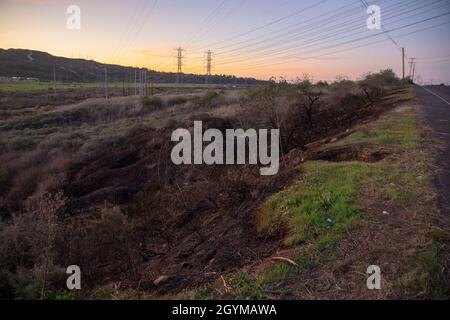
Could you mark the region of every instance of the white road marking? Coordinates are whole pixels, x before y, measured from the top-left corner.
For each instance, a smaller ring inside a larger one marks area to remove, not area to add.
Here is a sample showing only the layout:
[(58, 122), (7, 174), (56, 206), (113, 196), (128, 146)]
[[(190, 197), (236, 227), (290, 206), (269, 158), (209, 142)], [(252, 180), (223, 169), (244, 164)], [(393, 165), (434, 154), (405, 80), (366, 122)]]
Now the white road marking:
[(437, 94), (428, 89), (426, 89), (426, 88), (422, 86), (423, 89), (437, 97), (446, 103), (448, 104), (446, 105), (450, 105), (450, 103), (446, 100)]

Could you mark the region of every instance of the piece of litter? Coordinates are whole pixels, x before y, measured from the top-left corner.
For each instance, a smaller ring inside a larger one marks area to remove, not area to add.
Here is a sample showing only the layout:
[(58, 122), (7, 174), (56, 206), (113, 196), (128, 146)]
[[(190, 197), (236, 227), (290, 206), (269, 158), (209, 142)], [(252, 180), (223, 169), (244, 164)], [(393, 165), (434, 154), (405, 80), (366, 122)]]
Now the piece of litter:
[(382, 214), (385, 215), (389, 215), (391, 214), (387, 211), (383, 211)]

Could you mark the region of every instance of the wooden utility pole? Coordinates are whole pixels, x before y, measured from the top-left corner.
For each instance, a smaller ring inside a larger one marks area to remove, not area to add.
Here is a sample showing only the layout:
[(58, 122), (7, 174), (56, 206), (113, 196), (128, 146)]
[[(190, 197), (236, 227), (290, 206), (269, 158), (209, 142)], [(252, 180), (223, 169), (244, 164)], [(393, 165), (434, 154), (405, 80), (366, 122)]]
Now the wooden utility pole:
[(403, 73), (402, 78), (404, 81), (405, 77), (405, 50), (406, 49), (402, 48), (402, 71)]

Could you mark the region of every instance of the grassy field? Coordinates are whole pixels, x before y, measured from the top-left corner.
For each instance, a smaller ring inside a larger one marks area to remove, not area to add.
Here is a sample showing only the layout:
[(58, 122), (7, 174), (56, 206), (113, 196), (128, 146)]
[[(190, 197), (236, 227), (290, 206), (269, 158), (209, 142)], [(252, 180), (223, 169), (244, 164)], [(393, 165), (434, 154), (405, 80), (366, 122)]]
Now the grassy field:
[[(49, 82), (17, 82), (15, 83), (0, 83), (0, 91), (12, 92), (19, 91), (49, 90), (53, 88), (53, 83)], [(104, 88), (104, 83), (100, 82), (96, 82), (92, 83), (57, 83), (56, 89), (75, 89), (98, 88)], [(211, 84), (208, 85), (204, 84), (195, 84), (185, 83), (179, 86), (185, 88), (191, 89), (214, 88), (223, 88), (230, 87), (229, 85)], [(155, 88), (176, 88), (178, 84), (174, 83), (154, 83), (153, 86)], [(110, 88), (123, 88), (123, 82), (117, 82), (115, 83), (109, 83), (108, 86)], [(133, 88), (135, 87), (135, 83), (130, 83), (130, 87)], [(128, 89), (128, 84), (125, 82), (125, 89)]]

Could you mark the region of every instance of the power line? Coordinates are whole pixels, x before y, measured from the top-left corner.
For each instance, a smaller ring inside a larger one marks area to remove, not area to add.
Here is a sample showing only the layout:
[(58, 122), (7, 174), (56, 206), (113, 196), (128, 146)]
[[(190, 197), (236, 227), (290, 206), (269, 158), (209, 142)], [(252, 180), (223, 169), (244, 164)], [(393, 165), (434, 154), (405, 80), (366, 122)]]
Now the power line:
[(211, 20), (215, 18), (226, 5), (226, 0), (224, 0), (208, 14), (196, 28), (194, 28), (186, 38), (185, 43), (183, 43), (183, 47), (188, 47), (193, 40), (193, 39), (197, 37), (200, 32), (202, 32), (202, 29), (206, 27), (210, 22)]
[[(351, 47), (316, 55), (312, 56), (299, 56), (287, 58), (281, 61), (270, 63), (262, 63), (240, 68), (240, 70), (254, 69), (255, 68), (265, 66), (271, 66), (280, 65), (293, 62), (294, 61), (298, 61), (299, 59), (306, 60), (317, 59), (335, 54), (366, 47), (372, 45), (381, 43), (390, 40), (388, 39), (382, 39), (384, 40), (379, 40)], [(398, 38), (400, 38), (421, 32), (439, 27), (450, 24), (450, 20), (446, 22), (442, 23), (428, 27), (416, 30), (395, 36)], [(342, 44), (334, 46), (334, 47), (338, 47)]]
[[(330, 38), (335, 35), (344, 34), (352, 31), (359, 30), (362, 25), (355, 27), (348, 28), (344, 32), (334, 32), (340, 29), (344, 26), (350, 24), (354, 22), (359, 22), (362, 20), (359, 18), (347, 22), (341, 23), (333, 25), (327, 28), (328, 29), (321, 30), (322, 27), (327, 25), (331, 23), (320, 24), (320, 22), (318, 27), (314, 24), (310, 25), (310, 27), (303, 31), (290, 36), (288, 39), (295, 39), (299, 38), (302, 40), (306, 40), (305, 35), (309, 35), (308, 31), (312, 30), (312, 34), (319, 31), (321, 35), (317, 38), (311, 40), (322, 40)], [(243, 52), (252, 52), (261, 51), (265, 49), (270, 49), (269, 51), (264, 53), (264, 57), (269, 53), (277, 53), (283, 51), (288, 51), (298, 49), (300, 45), (291, 45), (287, 47), (280, 47), (276, 45), (281, 44), (285, 41), (283, 40), (280, 41), (276, 41), (266, 45), (241, 52), (227, 57), (227, 58), (231, 58), (237, 56), (241, 56)], [(402, 13), (399, 15), (394, 15), (394, 18), (415, 10), (406, 11), (406, 13), (401, 7), (397, 9)], [(324, 36), (325, 31), (333, 31), (331, 35)], [(410, 6), (410, 1), (404, 1), (403, 3), (408, 6)], [(301, 47), (305, 44), (311, 43), (314, 41), (309, 41), (303, 43)], [(221, 52), (217, 55), (221, 55), (225, 52)], [(397, 10), (392, 11), (394, 14)], [(416, 10), (422, 7), (414, 9)], [(251, 46), (245, 46), (246, 48)]]
[(113, 57), (113, 61), (115, 61), (115, 59), (120, 50), (122, 49), (123, 43), (128, 36), (128, 35), (131, 31), (131, 30), (134, 25), (138, 20), (137, 19), (142, 12), (143, 4), (145, 7), (145, 1), (138, 1), (137, 0), (136, 5), (134, 12), (130, 18), (126, 28), (124, 30), (120, 39), (117, 47), (114, 52)]
[(430, 57), (427, 57), (417, 58), (415, 59), (419, 61), (424, 60), (435, 60), (450, 59), (450, 55), (445, 55), (447, 56)]
[[(319, 21), (317, 19), (328, 15), (331, 13), (335, 13), (345, 8), (356, 5), (353, 3), (336, 10), (332, 10), (320, 15), (311, 18), (306, 20), (303, 20), (292, 25), (287, 26), (277, 30), (270, 32), (251, 38), (246, 39), (230, 45), (225, 45), (221, 47), (214, 47), (219, 51), (223, 49), (226, 49), (240, 45), (247, 45), (251, 43), (255, 44), (253, 40), (264, 38), (262, 40), (257, 42), (256, 44), (265, 42), (272, 39), (277, 39), (286, 35), (290, 35), (294, 31), (302, 30), (297, 26), (300, 26), (311, 21), (314, 21), (314, 24), (319, 24), (320, 22), (327, 21), (336, 20), (343, 16), (348, 14), (356, 9), (356, 7), (338, 14), (336, 14), (323, 20)], [(224, 43), (228, 42), (227, 40), (223, 40)], [(287, 30), (291, 31), (280, 33)], [(266, 38), (268, 34), (271, 37)], [(222, 42), (218, 42), (215, 44), (219, 44)], [(192, 52), (196, 52), (195, 50)]]
[[(214, 43), (219, 44), (237, 38), (247, 35), (282, 21), (306, 11), (315, 7), (326, 1), (327, 0), (322, 0), (310, 6), (301, 9), (291, 14), (282, 17), (270, 22), (266, 24), (245, 32), (234, 36), (230, 38)], [(284, 31), (288, 29), (305, 23), (305, 22), (312, 21), (318, 17), (316, 17), (305, 21), (277, 30), (276, 32)], [(345, 8), (349, 7), (356, 4), (354, 3), (359, 3), (359, 1), (354, 1), (356, 2), (342, 7)], [(336, 12), (336, 10), (333, 10), (319, 16), (324, 16), (328, 14)], [(158, 67), (162, 66), (166, 63), (162, 62)], [(355, 11), (355, 8), (351, 9)], [(335, 15), (336, 19), (338, 17)], [(342, 14), (346, 12), (340, 13)], [(227, 47), (222, 47), (225, 48)]]
[(448, 59), (441, 60), (431, 61), (418, 61), (415, 63), (422, 64), (427, 64), (431, 63), (432, 64), (437, 63), (435, 64), (444, 63), (450, 63), (450, 58)]
[[(266, 58), (270, 56), (277, 56), (283, 53), (301, 48), (305, 48), (313, 46), (310, 40), (309, 45), (304, 45), (309, 43), (307, 42), (300, 45), (295, 45), (282, 49), (275, 49), (271, 51), (259, 55), (255, 55), (251, 57), (238, 60), (232, 60), (224, 62), (220, 62), (219, 65), (223, 65), (228, 64), (239, 62), (244, 62), (249, 60), (253, 60), (258, 57)], [(449, 12), (439, 15), (433, 17), (409, 24), (396, 28), (391, 29), (390, 32), (396, 31), (405, 28), (412, 26), (418, 23), (422, 23), (431, 20), (444, 16)], [(325, 36), (318, 39), (313, 39), (312, 43), (329, 43), (329, 39), (337, 35), (342, 34), (346, 34), (350, 31), (344, 31), (346, 32), (337, 33)], [(343, 42), (342, 44), (352, 43), (363, 39), (374, 37), (385, 34), (385, 31), (381, 32), (382, 33), (371, 34), (367, 36), (354, 39)], [(325, 49), (331, 46), (325, 46), (327, 47), (317, 48), (307, 51), (308, 52), (312, 52)], [(340, 40), (345, 40), (349, 36), (342, 36), (344, 37), (334, 38), (333, 41)], [(390, 18), (396, 18), (399, 16), (397, 15)], [(406, 19), (401, 19), (397, 21), (405, 20)], [(288, 58), (292, 56), (284, 56)], [(410, 15), (407, 19), (412, 17)], [(353, 34), (349, 35), (353, 37)]]
[[(158, 0), (154, 0), (153, 3), (153, 4), (150, 8), (150, 9), (144, 19), (141, 23), (137, 30), (130, 36), (130, 41), (126, 44), (119, 57), (118, 60), (120, 60), (126, 52), (133, 44), (136, 37), (142, 30), (149, 18), (153, 12), (158, 2)], [(147, 4), (149, 3), (151, 2), (147, 2)]]
[(240, 34), (231, 37), (224, 40), (203, 46), (197, 49), (203, 49), (207, 47), (213, 47), (217, 44), (219, 44), (223, 42), (225, 42), (250, 34), (268, 27), (288, 19), (313, 8), (327, 1), (328, 0), (321, 0), (309, 6), (296, 11), (290, 14), (255, 28)]
[(195, 43), (193, 42), (198, 41), (201, 39), (209, 33), (218, 25), (224, 21), (226, 19), (232, 14), (248, 0), (242, 0), (227, 13), (222, 18), (217, 21), (216, 22), (213, 26), (208, 29), (204, 30), (204, 32), (203, 33), (198, 35), (195, 39), (192, 40), (191, 43)]
[[(290, 36), (289, 39), (295, 39), (302, 35), (301, 39), (303, 40), (302, 45), (294, 44), (280, 47), (278, 44), (283, 44), (284, 40), (272, 42), (261, 47), (254, 48), (231, 55), (224, 57), (230, 61), (222, 60), (220, 64), (229, 64), (235, 62), (242, 62), (248, 60), (254, 59), (259, 57), (264, 58), (271, 56), (275, 56), (281, 53), (296, 50), (299, 48), (312, 47), (314, 43), (319, 43), (324, 40), (331, 39), (337, 35), (346, 34), (359, 29), (359, 27), (353, 27), (345, 29), (344, 32), (333, 32), (336, 30), (342, 29), (345, 25), (348, 25), (354, 22), (359, 22), (363, 19), (357, 18), (358, 19), (347, 22), (336, 24), (322, 30), (320, 26), (325, 26), (330, 24), (330, 22), (326, 23), (322, 23), (319, 20), (319, 27), (312, 24), (307, 26), (310, 27), (299, 33)], [(397, 8), (401, 15), (393, 15), (393, 17), (397, 17), (418, 9), (421, 7), (406, 11), (397, 5), (389, 9)], [(241, 57), (244, 52), (253, 53), (250, 57), (236, 61), (230, 58), (237, 57)], [(305, 35), (313, 34), (317, 31), (320, 32), (321, 36), (315, 38), (307, 37), (305, 39)], [(408, 6), (410, 6), (410, 1), (403, 1)], [(325, 31), (333, 31), (331, 34), (324, 34)], [(393, 10), (391, 14), (395, 13), (398, 10)], [(344, 40), (347, 36), (339, 38)], [(225, 52), (220, 52), (218, 56), (223, 54)], [(313, 30), (309, 34), (307, 30)], [(259, 50), (262, 53), (257, 54)], [(304, 45), (309, 44), (308, 47)], [(250, 47), (249, 45), (244, 47)]]
[[(309, 25), (312, 31), (313, 32), (307, 33), (303, 30), (299, 33), (292, 34), (292, 32), (284, 32), (281, 39), (273, 34), (270, 38), (267, 38), (267, 32), (265, 35), (266, 40), (259, 41), (251, 44), (246, 43), (244, 48), (240, 47), (232, 49), (228, 46), (222, 46), (225, 50), (217, 52), (217, 56), (221, 55), (229, 60), (223, 60), (216, 65), (223, 65), (233, 63), (238, 63), (247, 61), (251, 61), (260, 57), (264, 60), (271, 56), (278, 56), (284, 59), (280, 64), (288, 61), (292, 61), (300, 58), (296, 52), (296, 56), (289, 55), (293, 50), (304, 49), (299, 53), (304, 54), (310, 52), (314, 53), (335, 48), (356, 42), (358, 42), (382, 35), (387, 35), (387, 40), (398, 44), (390, 33), (414, 26), (414, 25), (447, 15), (448, 13), (441, 14), (443, 15), (436, 16), (389, 30), (387, 30), (383, 24), (383, 32), (349, 40), (349, 37), (355, 37), (354, 28), (343, 28), (346, 26), (350, 26), (356, 19), (339, 24), (329, 25), (332, 23), (328, 23), (328, 30), (333, 31), (328, 33), (323, 33), (325, 23), (319, 24), (318, 21)], [(394, 15), (392, 10), (386, 21), (387, 21), (400, 16), (404, 16), (409, 12), (413, 12), (425, 7), (430, 8), (429, 2), (427, 5), (423, 5), (407, 11), (403, 10), (399, 15)], [(253, 54), (251, 57), (244, 59), (230, 59), (236, 56), (242, 56), (243, 49), (247, 49)], [(238, 38), (256, 31), (253, 29), (236, 36), (231, 37), (227, 40), (221, 41), (216, 43), (222, 44), (227, 41)], [(346, 10), (339, 13), (334, 12), (334, 17), (339, 14), (344, 15), (345, 12), (352, 12), (357, 8), (353, 8), (354, 4), (353, 2), (352, 4), (345, 8)], [(393, 7), (400, 11), (404, 3), (409, 3), (408, 7), (411, 7), (411, 1), (405, 1), (390, 7), (390, 11)], [(423, 15), (426, 11), (435, 10), (438, 8), (432, 8), (429, 10), (420, 12), (420, 13), (407, 16), (397, 21), (408, 19), (418, 15)], [(345, 40), (341, 42), (326, 46), (316, 47), (322, 43), (339, 40)], [(274, 31), (279, 33), (282, 31), (293, 30), (293, 26), (290, 26)], [(301, 37), (302, 42), (300, 44), (294, 39), (300, 39), (299, 37), (305, 34), (309, 35), (308, 41), (305, 42), (305, 36)], [(283, 17), (265, 25), (271, 25), (283, 19)], [(322, 30), (319, 36), (314, 37), (314, 32), (318, 32), (318, 30)], [(268, 44), (266, 39), (274, 39), (272, 43)], [(251, 48), (256, 44), (264, 44), (256, 48)], [(240, 52), (234, 55), (226, 55), (232, 52)], [(324, 55), (316, 55), (311, 58), (319, 58)], [(312, 50), (305, 51), (303, 50), (309, 46)], [(432, 3), (431, 6), (440, 2), (441, 0), (439, 0)], [(367, 9), (367, 2), (361, 1)], [(201, 37), (202, 33), (198, 33), (195, 37)], [(211, 19), (206, 21), (205, 25), (209, 24)], [(261, 62), (259, 65), (267, 65), (269, 64)], [(281, 43), (281, 47), (275, 45), (273, 44)], [(420, 30), (411, 32), (410, 34), (421, 31)], [(231, 44), (231, 47), (235, 47), (237, 44)], [(332, 15), (333, 13), (329, 11), (328, 15)], [(329, 19), (328, 21), (334, 22), (335, 20)], [(282, 57), (281, 54), (289, 54)], [(286, 40), (295, 40), (293, 41), (286, 42)], [(258, 66), (258, 64), (251, 64), (254, 66)], [(244, 41), (237, 43), (240, 44), (244, 43)], [(266, 26), (261, 26), (258, 28), (263, 28)], [(255, 39), (260, 38), (258, 37), (260, 36), (252, 38)], [(321, 2), (314, 4), (317, 5), (323, 2)], [(322, 17), (327, 15), (321, 14)], [(180, 74), (183, 72), (178, 72), (176, 73)], [(449, 4), (447, 2), (444, 6)], [(303, 22), (299, 24), (304, 24), (304, 20)], [(298, 26), (299, 22), (295, 25)], [(382, 41), (377, 41), (378, 43)], [(306, 10), (307, 8), (302, 9)]]
[[(189, 45), (189, 41), (193, 40), (191, 39), (195, 37), (196, 37), (201, 30), (203, 26), (208, 24), (211, 19), (212, 18), (222, 9), (226, 2), (226, 0), (223, 0), (220, 4), (211, 11), (206, 18), (202, 20), (200, 24), (199, 24), (190, 32), (186, 38), (186, 40), (184, 44), (183, 42), (183, 47), (185, 47)], [(168, 59), (163, 60), (159, 65), (155, 66), (155, 69), (157, 69), (165, 66), (170, 62), (170, 58), (166, 58)]]

